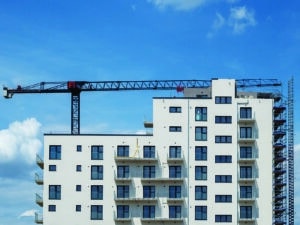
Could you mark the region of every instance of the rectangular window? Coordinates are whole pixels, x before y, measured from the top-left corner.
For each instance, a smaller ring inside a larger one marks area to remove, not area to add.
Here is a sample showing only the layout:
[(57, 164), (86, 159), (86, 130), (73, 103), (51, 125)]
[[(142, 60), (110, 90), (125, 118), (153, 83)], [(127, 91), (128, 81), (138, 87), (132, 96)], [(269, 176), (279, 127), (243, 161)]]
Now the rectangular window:
[(207, 220), (207, 206), (195, 206), (195, 220)]
[(122, 146), (118, 145), (117, 148), (117, 156), (120, 157), (129, 157), (129, 146)]
[(91, 185), (91, 199), (94, 200), (103, 200), (103, 185)]
[(155, 206), (153, 205), (144, 205), (143, 208), (143, 218), (155, 218)]
[(76, 209), (75, 207), (76, 212), (80, 212), (81, 210), (81, 205), (76, 205)]
[(152, 186), (143, 186), (143, 198), (155, 198), (155, 186), (151, 185)]
[(91, 168), (91, 179), (94, 180), (103, 180), (103, 167), (102, 165), (100, 166), (101, 165), (97, 166), (99, 165), (95, 166), (97, 165), (92, 165)]
[(49, 159), (52, 160), (60, 160), (61, 158), (61, 145), (50, 145), (49, 148)]
[(195, 169), (195, 180), (207, 180), (207, 166), (196, 166)]
[(179, 205), (170, 205), (169, 208), (169, 218), (181, 218), (181, 206)]
[(252, 158), (253, 156), (252, 151), (252, 147), (250, 146), (241, 146), (240, 149), (240, 158), (243, 159), (248, 158)]
[(117, 177), (120, 178), (129, 178), (129, 166), (125, 165), (123, 166), (117, 166)]
[(245, 179), (249, 178), (253, 178), (252, 173), (252, 167), (250, 166), (240, 166), (240, 178), (247, 178)]
[(169, 166), (169, 178), (181, 178), (181, 166)]
[(103, 160), (103, 146), (97, 146), (93, 145), (95, 146), (91, 146), (91, 160)]
[(56, 210), (56, 205), (48, 205), (48, 211), (51, 212), (55, 212)]
[(231, 124), (232, 122), (232, 116), (215, 116), (215, 123), (219, 124), (217, 123), (222, 123)]
[(218, 203), (231, 203), (232, 201), (232, 195), (215, 195), (215, 202)]
[(215, 104), (231, 104), (232, 102), (232, 98), (229, 96), (216, 96), (215, 99)]
[(232, 156), (230, 155), (216, 155), (215, 158), (215, 163), (232, 163)]
[(215, 222), (223, 222), (228, 223), (232, 222), (232, 215), (215, 215)]
[(169, 198), (181, 198), (181, 186), (169, 186)]
[(251, 119), (252, 117), (252, 108), (250, 107), (241, 107), (240, 110), (240, 118), (243, 119)]
[(240, 138), (252, 138), (252, 127), (240, 127)]
[(252, 206), (240, 206), (240, 218), (243, 219), (248, 219), (252, 218)]
[(129, 198), (129, 185), (117, 185), (117, 198)]
[(60, 200), (61, 198), (61, 185), (49, 185), (49, 199), (56, 200)]
[(77, 153), (78, 152), (82, 152), (82, 146), (81, 145), (77, 145), (76, 148)]
[(117, 208), (117, 218), (129, 218), (129, 205), (118, 205)]
[(195, 149), (195, 160), (206, 161), (207, 159), (207, 146), (196, 146)]
[(198, 141), (207, 141), (207, 127), (195, 127), (195, 140)]
[(174, 106), (170, 106), (169, 108), (169, 112), (172, 113), (181, 113), (182, 112), (182, 108), (180, 107)]
[(77, 172), (81, 172), (82, 170), (82, 166), (80, 165), (76, 165), (76, 170)]
[(252, 186), (240, 186), (240, 198), (252, 198), (253, 194), (252, 196)]
[(169, 149), (169, 158), (181, 158), (181, 146), (170, 146)]
[(215, 143), (232, 143), (232, 136), (215, 136)]
[(195, 107), (195, 121), (207, 121), (207, 107)]
[(155, 146), (144, 146), (143, 149), (143, 157), (146, 158), (155, 158)]
[(155, 178), (155, 166), (143, 166), (143, 178)]
[(232, 183), (232, 175), (215, 175), (215, 183)]
[(76, 185), (76, 191), (79, 192), (81, 191), (81, 185)]
[(207, 200), (207, 186), (195, 186), (195, 200)]
[(180, 126), (169, 126), (169, 132), (181, 132), (182, 131), (182, 127)]
[(49, 165), (49, 171), (56, 171), (56, 165)]
[(103, 206), (101, 205), (91, 205), (91, 220), (102, 220), (103, 218)]

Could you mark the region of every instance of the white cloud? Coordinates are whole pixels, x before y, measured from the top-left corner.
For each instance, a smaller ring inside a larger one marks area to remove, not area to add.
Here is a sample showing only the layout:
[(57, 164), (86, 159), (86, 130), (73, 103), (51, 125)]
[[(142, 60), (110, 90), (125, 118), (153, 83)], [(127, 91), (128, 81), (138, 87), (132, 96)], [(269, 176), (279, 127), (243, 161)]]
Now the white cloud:
[(233, 28), (233, 32), (237, 34), (244, 32), (245, 29), (250, 26), (255, 26), (256, 24), (256, 22), (254, 12), (248, 9), (244, 6), (240, 6), (242, 7), (234, 7), (230, 9), (230, 15), (228, 20), (229, 26)]
[(32, 210), (28, 210), (24, 212), (21, 214), (20, 214), (19, 218), (24, 217), (34, 217), (36, 212), (37, 212), (37, 210), (31, 209)]
[(23, 159), (29, 164), (35, 163), (34, 162), (36, 154), (40, 149), (42, 145), (38, 137), (40, 129), (41, 124), (34, 118), (30, 118), (21, 122), (17, 121), (10, 124), (8, 129), (0, 130), (0, 162), (7, 162), (12, 161), (15, 159)]
[(211, 0), (149, 0), (147, 1), (154, 4), (154, 5), (160, 9), (164, 9), (170, 7), (170, 8), (174, 8), (175, 10), (179, 10), (186, 11), (194, 9), (202, 5)]

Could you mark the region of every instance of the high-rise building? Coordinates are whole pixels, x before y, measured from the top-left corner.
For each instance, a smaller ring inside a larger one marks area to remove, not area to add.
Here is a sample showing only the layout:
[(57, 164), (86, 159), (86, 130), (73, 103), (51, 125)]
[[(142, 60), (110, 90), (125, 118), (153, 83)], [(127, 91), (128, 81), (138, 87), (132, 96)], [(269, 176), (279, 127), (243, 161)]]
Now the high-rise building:
[(186, 225), (203, 224), (209, 225), (223, 223), (255, 225), (278, 224), (286, 224), (285, 214), (287, 205), (286, 192), (287, 175), (286, 170), (286, 134), (282, 127), (286, 124), (285, 113), (286, 107), (282, 105), (278, 93), (261, 91), (243, 92), (236, 89), (235, 79), (213, 79), (211, 87), (184, 89), (184, 97), (153, 97), (153, 121), (145, 123), (146, 130), (145, 134), (82, 134), (78, 135), (56, 134), (44, 134), (44, 161), (39, 157), (37, 162), (43, 170), (43, 177), (37, 175), (36, 182), (43, 185), (43, 194), (36, 195), (36, 202), (43, 207), (43, 218), (36, 216), (36, 222), (47, 225), (66, 224), (78, 225), (87, 224), (135, 224), (182, 224)]

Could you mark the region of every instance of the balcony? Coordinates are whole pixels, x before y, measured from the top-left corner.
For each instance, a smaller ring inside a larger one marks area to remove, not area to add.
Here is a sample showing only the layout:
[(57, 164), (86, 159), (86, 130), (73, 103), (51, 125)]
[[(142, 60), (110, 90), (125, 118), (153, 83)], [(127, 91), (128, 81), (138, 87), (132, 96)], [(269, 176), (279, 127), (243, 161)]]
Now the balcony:
[(121, 216), (116, 214), (118, 213), (116, 212), (114, 212), (114, 220), (117, 222), (127, 223), (127, 222), (129, 223), (130, 222), (131, 224), (132, 218), (131, 214), (130, 211), (128, 215), (125, 215), (125, 214)]
[(241, 203), (248, 204), (246, 203), (251, 204), (256, 201), (256, 196), (257, 196), (255, 192), (251, 192), (253, 193), (247, 193), (241, 196), (241, 193), (239, 193), (239, 196), (238, 201)]
[(132, 177), (130, 175), (126, 177), (118, 177), (116, 173), (114, 175), (115, 182), (130, 183), (132, 181)]
[(238, 160), (239, 163), (255, 163), (256, 159), (256, 155), (253, 154), (248, 156), (243, 157), (239, 157)]
[(38, 224), (43, 224), (43, 218), (41, 214), (38, 214), (36, 211), (35, 216), (35, 223)]
[(184, 222), (184, 218), (183, 217), (175, 218), (162, 218), (158, 217), (152, 218), (145, 218), (141, 217), (141, 222), (148, 222), (146, 223), (154, 222), (155, 224), (160, 223), (172, 222), (173, 223), (178, 223), (182, 224)]
[(153, 163), (153, 164), (158, 162), (158, 157), (156, 153), (154, 157), (140, 157), (139, 155), (130, 157), (131, 156), (118, 156), (116, 153), (115, 156), (115, 161), (118, 163)]
[(117, 196), (117, 195), (115, 192), (114, 199), (117, 203), (123, 203), (121, 204), (130, 203), (156, 203), (158, 200), (157, 194), (155, 192), (155, 196), (151, 197), (140, 197), (135, 194), (137, 193), (133, 193), (128, 196)]
[(248, 136), (243, 136), (239, 135), (238, 138), (238, 143), (243, 144), (253, 144), (256, 140), (256, 138), (253, 134)]
[(43, 185), (44, 184), (43, 177), (40, 175), (36, 173), (35, 174), (35, 180), (36, 184), (41, 185)]
[(181, 154), (179, 155), (172, 156), (168, 155), (167, 160), (168, 164), (183, 164), (184, 160), (183, 154), (182, 156)]
[(182, 204), (183, 203), (185, 199), (183, 197), (177, 198), (172, 198), (168, 197), (167, 200), (168, 203), (171, 204)]
[(154, 182), (159, 183), (183, 183), (184, 181), (184, 177), (178, 177), (174, 178), (166, 177), (162, 177), (146, 178), (142, 177), (141, 180), (142, 183), (156, 183)]
[(43, 198), (38, 194), (36, 194), (36, 202), (39, 206), (43, 207)]
[(254, 124), (256, 120), (254, 116), (255, 115), (249, 115), (249, 117), (239, 117), (238, 119), (238, 123), (243, 124)]
[(241, 218), (241, 216), (238, 220), (240, 224), (245, 224), (249, 225), (253, 224), (254, 225), (256, 220), (257, 219), (253, 217), (251, 218)]
[(36, 162), (38, 166), (42, 169), (44, 169), (44, 162), (37, 153), (36, 158)]

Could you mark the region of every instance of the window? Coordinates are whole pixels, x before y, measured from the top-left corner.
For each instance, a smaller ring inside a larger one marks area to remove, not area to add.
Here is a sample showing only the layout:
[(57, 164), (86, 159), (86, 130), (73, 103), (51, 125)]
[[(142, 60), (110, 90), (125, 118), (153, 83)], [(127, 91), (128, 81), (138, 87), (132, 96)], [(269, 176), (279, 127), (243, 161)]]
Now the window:
[(129, 205), (118, 205), (117, 208), (117, 218), (129, 218)]
[(240, 138), (252, 138), (252, 127), (240, 127)]
[(181, 126), (169, 126), (169, 131), (172, 132), (181, 132), (182, 130)]
[(117, 198), (129, 198), (129, 185), (118, 185), (117, 188)]
[(81, 205), (76, 205), (76, 209), (75, 207), (76, 212), (80, 212), (81, 210)]
[(252, 198), (252, 186), (240, 186), (240, 198)]
[(91, 149), (91, 159), (94, 160), (103, 160), (103, 146), (92, 146)]
[(169, 149), (169, 158), (181, 158), (181, 146), (170, 146)]
[(215, 163), (232, 163), (232, 156), (230, 155), (216, 155), (215, 158)]
[(80, 165), (76, 165), (76, 170), (77, 172), (81, 172), (82, 170), (82, 166)]
[(144, 166), (143, 169), (143, 178), (155, 178), (155, 166)]
[(102, 220), (103, 218), (103, 206), (101, 205), (91, 205), (91, 220)]
[(60, 200), (61, 198), (61, 185), (49, 185), (49, 199), (56, 200)]
[(240, 166), (240, 178), (253, 178), (252, 175), (252, 167), (250, 166)]
[(153, 205), (144, 205), (143, 208), (143, 218), (155, 218), (155, 206)]
[(207, 166), (196, 166), (195, 169), (195, 179), (198, 180), (207, 180)]
[(91, 199), (94, 200), (102, 200), (103, 198), (103, 185), (91, 185)]
[(169, 112), (172, 113), (181, 113), (182, 112), (182, 108), (180, 107), (173, 106), (169, 107)]
[(143, 157), (146, 158), (155, 158), (155, 146), (144, 146), (143, 149)]
[(215, 175), (215, 183), (232, 183), (232, 175)]
[(232, 102), (232, 98), (229, 96), (216, 96), (215, 99), (215, 104), (231, 104)]
[(169, 178), (181, 178), (181, 166), (169, 166)]
[(143, 186), (143, 198), (155, 198), (155, 186), (154, 186), (150, 185), (152, 186)]
[(207, 121), (207, 107), (195, 107), (195, 121)]
[(77, 145), (76, 148), (77, 153), (78, 152), (82, 152), (82, 146), (81, 145)]
[(102, 180), (103, 178), (103, 168), (102, 164), (101, 166), (92, 165), (91, 168), (91, 179), (94, 180)]
[(207, 159), (207, 146), (196, 146), (195, 149), (195, 160), (197, 160), (206, 161)]
[(207, 206), (195, 206), (195, 220), (207, 220)]
[(61, 158), (61, 145), (50, 145), (49, 148), (49, 159), (52, 160), (60, 160)]
[(195, 200), (207, 200), (207, 186), (195, 186)]
[(181, 218), (181, 206), (179, 205), (170, 205), (169, 208), (169, 218)]
[(232, 143), (232, 136), (215, 136), (215, 143)]
[(76, 191), (79, 192), (81, 191), (81, 185), (76, 185)]
[(195, 127), (195, 140), (198, 141), (207, 141), (207, 127)]
[(48, 211), (51, 212), (55, 212), (56, 210), (56, 205), (48, 205)]
[(117, 169), (117, 177), (120, 178), (129, 178), (129, 166), (125, 165), (123, 166), (118, 166)]
[(49, 165), (49, 171), (56, 171), (56, 165)]
[(215, 222), (232, 222), (232, 215), (215, 215)]
[(232, 117), (230, 116), (215, 116), (215, 123), (222, 123), (231, 124), (232, 122)]
[(241, 146), (240, 149), (240, 158), (251, 158), (253, 157), (252, 152), (252, 147), (250, 146)]
[(240, 218), (243, 219), (247, 219), (252, 218), (252, 206), (240, 206)]
[(129, 157), (129, 146), (119, 146), (121, 145), (117, 146), (117, 156), (120, 157)]
[(181, 186), (169, 186), (169, 198), (181, 198)]
[(240, 118), (243, 119), (251, 119), (252, 117), (252, 108), (250, 107), (241, 107), (240, 110)]
[(215, 195), (215, 202), (220, 203), (220, 202), (223, 203), (231, 203), (232, 201), (232, 195)]

